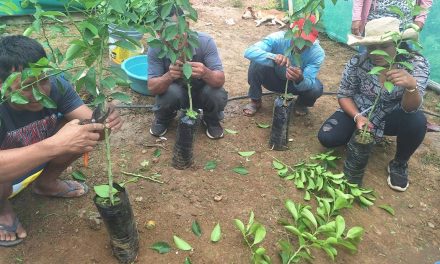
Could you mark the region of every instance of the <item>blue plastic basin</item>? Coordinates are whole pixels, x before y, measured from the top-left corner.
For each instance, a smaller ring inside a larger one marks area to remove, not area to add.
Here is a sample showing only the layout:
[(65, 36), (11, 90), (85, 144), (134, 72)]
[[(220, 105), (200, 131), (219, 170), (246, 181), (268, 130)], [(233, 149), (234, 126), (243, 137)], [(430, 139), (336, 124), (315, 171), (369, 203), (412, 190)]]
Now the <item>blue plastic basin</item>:
[(146, 95), (150, 95), (147, 85), (148, 75), (148, 64), (147, 55), (137, 55), (139, 56), (134, 56), (127, 59), (122, 63), (121, 68), (125, 71), (129, 78), (131, 82), (130, 86), (132, 90), (141, 94)]

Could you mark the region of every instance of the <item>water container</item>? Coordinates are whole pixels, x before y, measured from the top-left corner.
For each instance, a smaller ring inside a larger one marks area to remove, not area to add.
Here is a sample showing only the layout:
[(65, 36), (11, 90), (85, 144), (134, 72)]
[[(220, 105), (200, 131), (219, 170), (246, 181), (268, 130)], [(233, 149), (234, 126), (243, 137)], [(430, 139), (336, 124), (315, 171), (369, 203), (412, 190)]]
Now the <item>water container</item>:
[(144, 47), (138, 48), (135, 50), (128, 50), (117, 46), (112, 44), (116, 43), (117, 41), (122, 39), (119, 34), (123, 34), (132, 39), (137, 40), (141, 46), (141, 40), (144, 34), (139, 33), (136, 29), (132, 28), (125, 29), (112, 24), (109, 27), (109, 52), (110, 60), (113, 65), (119, 65), (126, 59), (133, 56), (142, 54), (144, 51)]

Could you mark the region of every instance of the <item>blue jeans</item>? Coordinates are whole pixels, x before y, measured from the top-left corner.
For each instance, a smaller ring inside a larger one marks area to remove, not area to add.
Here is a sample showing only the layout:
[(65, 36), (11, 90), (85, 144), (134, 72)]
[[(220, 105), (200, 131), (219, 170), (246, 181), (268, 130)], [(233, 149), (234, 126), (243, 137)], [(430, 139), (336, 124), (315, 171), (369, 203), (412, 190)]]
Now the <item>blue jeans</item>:
[[(262, 95), (262, 86), (271, 91), (279, 93), (284, 93), (285, 86), (286, 80), (278, 77), (275, 72), (275, 68), (263, 65), (251, 61), (248, 72), (248, 82), (250, 86), (248, 93), (249, 98), (256, 100), (261, 99)], [(289, 82), (288, 88), (288, 92), (298, 96), (296, 103), (298, 105), (311, 107), (322, 94), (323, 92), (323, 87), (322, 83), (317, 79), (313, 86), (303, 89), (299, 90), (297, 86), (293, 82)]]

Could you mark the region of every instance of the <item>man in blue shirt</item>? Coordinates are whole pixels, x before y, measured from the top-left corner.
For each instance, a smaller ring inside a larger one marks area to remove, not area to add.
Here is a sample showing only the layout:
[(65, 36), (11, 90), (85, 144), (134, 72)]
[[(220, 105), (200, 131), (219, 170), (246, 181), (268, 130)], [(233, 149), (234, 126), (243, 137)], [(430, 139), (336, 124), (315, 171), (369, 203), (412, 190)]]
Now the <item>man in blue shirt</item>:
[[(302, 49), (294, 51), (300, 54), (300, 65), (296, 65), (292, 55), (286, 56), (284, 54), (292, 44), (291, 40), (284, 38), (285, 32), (283, 31), (273, 33), (246, 49), (244, 56), (251, 61), (248, 72), (248, 82), (250, 86), (248, 95), (251, 100), (249, 104), (244, 107), (243, 111), (246, 116), (252, 116), (261, 108), (262, 86), (271, 91), (283, 93), (285, 88), (286, 80), (289, 81), (288, 88), (288, 92), (298, 96), (295, 105), (295, 115), (303, 115), (307, 114), (307, 107), (313, 106), (316, 100), (322, 95), (323, 89), (322, 83), (317, 79), (317, 75), (325, 56), (324, 51), (319, 44), (317, 29), (313, 29), (307, 36), (304, 32), (299, 36), (311, 44), (311, 46), (304, 46)], [(298, 27), (302, 32), (305, 20), (301, 19), (292, 24), (290, 28)], [(315, 16), (309, 18), (312, 23), (316, 23)]]

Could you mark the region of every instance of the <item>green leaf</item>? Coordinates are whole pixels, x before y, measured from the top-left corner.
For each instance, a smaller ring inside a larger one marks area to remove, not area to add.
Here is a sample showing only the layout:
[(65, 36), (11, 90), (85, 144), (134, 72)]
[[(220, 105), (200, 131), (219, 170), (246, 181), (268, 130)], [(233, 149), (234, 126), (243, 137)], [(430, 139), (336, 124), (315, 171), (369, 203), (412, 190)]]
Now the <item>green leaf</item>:
[(372, 75), (375, 75), (386, 69), (385, 67), (377, 66), (375, 67), (373, 67), (368, 73)]
[(86, 21), (83, 21), (79, 23), (78, 26), (83, 29), (87, 29), (95, 36), (99, 35), (98, 29), (92, 24)]
[(374, 50), (369, 53), (372, 55), (389, 56), (387, 57), (391, 56), (386, 52), (382, 50)]
[(387, 9), (389, 9), (390, 12), (391, 10), (391, 12), (396, 14), (401, 18), (405, 17), (405, 16), (401, 9), (397, 6), (391, 6)]
[(56, 104), (51, 98), (44, 94), (40, 92), (37, 88), (33, 88), (32, 90), (34, 98), (41, 104), (46, 108), (53, 109), (57, 108), (57, 106)]
[(196, 221), (198, 220), (194, 220), (192, 224), (191, 228), (194, 234), (198, 237), (200, 237), (202, 234), (201, 228), (198, 222)]
[(242, 221), (238, 219), (234, 219), (234, 225), (240, 230), (244, 237), (246, 230), (245, 232), (245, 228), (244, 225)]
[(170, 13), (173, 6), (173, 4), (172, 3), (168, 3), (163, 5), (162, 4), (161, 13), (160, 15), (162, 19), (164, 19), (168, 17)]
[(344, 208), (346, 208), (347, 207), (349, 203), (347, 199), (345, 197), (341, 196), (339, 196), (338, 198), (337, 196), (334, 206), (334, 210), (338, 210)]
[(81, 171), (77, 170), (78, 171), (73, 171), (72, 174), (73, 179), (74, 179), (81, 182), (85, 182), (86, 178), (84, 174)]
[(405, 62), (397, 62), (406, 68), (411, 71), (415, 68), (414, 67), (411, 63)]
[(219, 223), (218, 222), (211, 233), (211, 237), (210, 238), (212, 242), (218, 242), (221, 238), (221, 228)]
[(246, 151), (244, 152), (238, 152), (239, 155), (243, 157), (249, 157), (253, 155), (254, 153), (255, 155), (255, 151)]
[(125, 3), (125, 1), (117, 0), (109, 0), (109, 4), (111, 8), (115, 10), (117, 12), (122, 14), (125, 13), (126, 8)]
[(189, 257), (186, 257), (184, 263), (185, 264), (192, 264), (192, 263)]
[(206, 171), (210, 170), (214, 170), (217, 166), (217, 162), (215, 160), (211, 160), (209, 161), (205, 164), (204, 169)]
[(253, 245), (257, 244), (263, 241), (266, 235), (266, 230), (264, 226), (260, 225), (256, 231), (255, 233)]
[(124, 93), (120, 92), (115, 92), (110, 95), (113, 99), (123, 102), (127, 103), (131, 102), (131, 97), (128, 95)]
[(384, 84), (385, 89), (390, 93), (392, 92), (394, 88), (394, 84), (393, 83), (389, 81), (385, 81)]
[(171, 251), (171, 248), (169, 244), (161, 241), (162, 242), (157, 242), (153, 244), (150, 248), (156, 251), (161, 254), (163, 254), (167, 253)]
[(173, 238), (175, 244), (177, 248), (181, 250), (188, 251), (192, 249), (191, 245), (187, 243), (187, 242), (180, 238), (174, 235)]
[(397, 54), (402, 55), (402, 54), (405, 55), (409, 55), (410, 54), (406, 49), (402, 49), (398, 48), (397, 49), (396, 48)]
[(288, 231), (295, 235), (300, 236), (301, 236), (301, 231), (299, 231), (296, 227), (292, 226), (285, 226), (284, 228)]
[(190, 79), (190, 78), (192, 74), (192, 68), (190, 64), (189, 63), (185, 63), (183, 66), (183, 72), (186, 79)]
[(254, 222), (254, 215), (255, 217), (253, 210), (252, 212), (251, 210), (250, 215), (247, 226), (246, 227), (246, 231), (249, 232), (251, 227), (253, 226)]
[(227, 132), (229, 134), (237, 134), (238, 132), (237, 131), (225, 128), (225, 130), (224, 128), (225, 132)]
[(346, 237), (348, 238), (355, 239), (359, 238), (363, 235), (364, 231), (365, 230), (361, 227), (355, 226), (357, 227), (352, 227), (347, 233)]
[(298, 219), (298, 210), (297, 210), (295, 205), (293, 201), (291, 200), (286, 200), (285, 205), (286, 209), (287, 209), (294, 219), (296, 222)]
[(73, 45), (70, 45), (66, 52), (66, 60), (72, 60), (78, 57), (83, 54), (84, 48), (82, 46), (75, 44), (71, 44)]
[(385, 205), (379, 205), (378, 207), (385, 210), (387, 212), (393, 216), (395, 215), (395, 212), (393, 208), (389, 205), (383, 204)]
[(257, 123), (257, 126), (260, 128), (268, 128), (271, 126), (269, 124), (261, 123)]
[(9, 90), (10, 90), (12, 85), (15, 81), (20, 75), (20, 73), (18, 72), (12, 72), (3, 83), (2, 85), (1, 96), (3, 98), (7, 92)]
[(301, 215), (304, 217), (313, 224), (314, 227), (317, 228), (317, 222), (314, 216), (307, 208), (303, 208), (302, 212), (301, 210)]
[(306, 191), (303, 199), (306, 201), (309, 201), (311, 199), (310, 194), (310, 192), (308, 191)]
[(342, 235), (345, 230), (345, 222), (344, 218), (340, 215), (337, 215), (335, 220), (336, 226), (336, 236), (339, 237)]
[(283, 169), (285, 166), (281, 163), (277, 161), (274, 160), (272, 163), (273, 167), (278, 170)]
[(17, 104), (25, 104), (29, 103), (29, 101), (26, 97), (21, 94), (19, 90), (15, 90), (11, 95), (11, 102)]
[(374, 203), (369, 200), (363, 196), (359, 196), (359, 199), (362, 205), (369, 206), (373, 205)]
[(161, 156), (161, 150), (157, 148), (158, 149), (155, 149), (154, 153), (153, 151), (153, 156), (157, 158)]
[(242, 166), (237, 167), (233, 168), (233, 171), (238, 174), (243, 175), (247, 175), (249, 173), (247, 169)]
[[(98, 196), (102, 198), (109, 198), (109, 185), (96, 185), (98, 186), (94, 186), (94, 190), (97, 195)], [(117, 193), (118, 191), (114, 188), (112, 186), (112, 191), (113, 195)]]
[(264, 248), (260, 247), (255, 251), (255, 254), (262, 256), (265, 255), (266, 251)]

